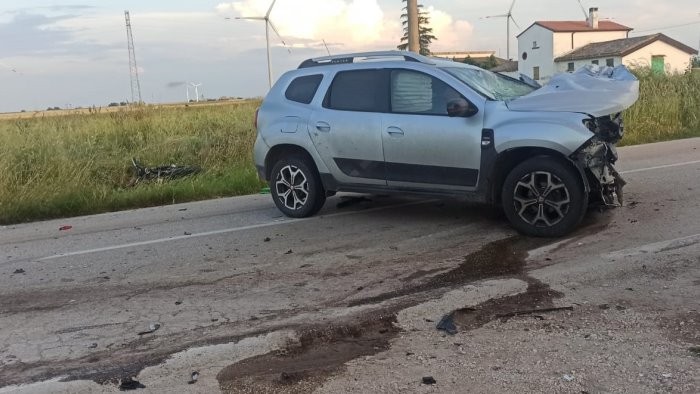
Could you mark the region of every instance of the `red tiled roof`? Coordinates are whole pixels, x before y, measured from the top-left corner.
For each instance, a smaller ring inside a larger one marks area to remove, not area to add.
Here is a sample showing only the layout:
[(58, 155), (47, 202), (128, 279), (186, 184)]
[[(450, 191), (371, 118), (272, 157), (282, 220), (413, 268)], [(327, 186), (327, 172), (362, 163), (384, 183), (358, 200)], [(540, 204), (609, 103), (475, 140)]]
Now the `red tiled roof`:
[(554, 32), (576, 32), (599, 31), (629, 31), (634, 29), (611, 21), (600, 21), (598, 29), (594, 29), (589, 26), (587, 21), (537, 21), (534, 23)]

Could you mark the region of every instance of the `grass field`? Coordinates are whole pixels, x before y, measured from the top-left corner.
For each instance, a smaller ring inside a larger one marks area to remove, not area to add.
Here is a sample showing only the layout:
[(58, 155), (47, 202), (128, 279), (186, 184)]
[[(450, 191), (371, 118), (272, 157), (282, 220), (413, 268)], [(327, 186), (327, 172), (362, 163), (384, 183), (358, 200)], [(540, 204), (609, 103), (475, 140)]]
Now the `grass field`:
[[(0, 224), (5, 224), (118, 210), (258, 192), (263, 185), (258, 179), (252, 161), (252, 149), (255, 137), (253, 117), (259, 101), (236, 102), (154, 107), (114, 108), (93, 113), (66, 112), (7, 114), (0, 117)], [(641, 81), (640, 100), (625, 113), (626, 135), (621, 144), (627, 145), (696, 136), (700, 136), (700, 75), (653, 76), (647, 71), (637, 71)], [(129, 186), (133, 174), (130, 161), (132, 157), (140, 159), (143, 164), (151, 166), (173, 164), (202, 167), (203, 173), (188, 178)]]
[[(170, 107), (145, 107), (93, 114), (80, 114), (0, 120), (0, 225), (40, 219), (78, 215), (257, 192), (261, 186), (252, 163), (252, 148), (255, 136), (253, 117), (258, 100), (234, 104)], [(128, 186), (133, 174), (130, 161), (132, 157), (140, 159), (143, 164), (152, 166), (170, 164), (200, 166), (204, 171), (199, 175), (181, 179)]]

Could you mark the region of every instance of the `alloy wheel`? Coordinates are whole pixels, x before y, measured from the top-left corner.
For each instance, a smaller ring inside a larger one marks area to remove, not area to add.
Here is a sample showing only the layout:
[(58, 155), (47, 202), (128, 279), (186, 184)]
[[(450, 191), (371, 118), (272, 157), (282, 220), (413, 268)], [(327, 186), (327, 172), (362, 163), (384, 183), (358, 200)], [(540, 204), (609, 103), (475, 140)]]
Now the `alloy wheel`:
[(546, 171), (536, 171), (524, 175), (517, 183), (513, 192), (513, 198), (516, 211), (522, 220), (533, 226), (542, 227), (551, 227), (563, 220), (570, 208), (571, 199), (569, 191), (563, 181), (555, 175)]
[(306, 176), (298, 167), (291, 165), (287, 165), (281, 169), (278, 173), (275, 185), (276, 191), (278, 198), (286, 208), (293, 210), (297, 210), (303, 207), (306, 203), (309, 197), (308, 182)]

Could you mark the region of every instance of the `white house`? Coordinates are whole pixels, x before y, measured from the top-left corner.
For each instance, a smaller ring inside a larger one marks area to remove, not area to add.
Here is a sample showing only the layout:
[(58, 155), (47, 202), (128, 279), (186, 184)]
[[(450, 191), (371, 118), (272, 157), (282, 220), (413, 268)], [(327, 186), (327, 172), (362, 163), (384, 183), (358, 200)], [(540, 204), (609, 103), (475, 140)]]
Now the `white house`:
[(698, 53), (695, 49), (689, 47), (662, 34), (628, 38), (632, 28), (610, 21), (599, 21), (598, 8), (590, 8), (587, 21), (537, 21), (518, 35), (518, 45), (519, 51), (518, 72), (537, 80), (546, 81), (558, 72), (572, 72), (586, 64), (594, 64), (614, 66), (622, 64), (629, 66), (649, 66), (656, 71), (682, 71), (688, 69), (691, 56)]
[(691, 56), (696, 55), (698, 51), (658, 32), (652, 35), (629, 38), (589, 44), (559, 57), (554, 59), (557, 72), (572, 72), (581, 67), (588, 64), (595, 64), (613, 66), (623, 64), (629, 67), (649, 67), (656, 73), (671, 72), (683, 72), (690, 67)]
[(632, 28), (610, 21), (599, 21), (598, 8), (591, 8), (588, 21), (537, 21), (517, 36), (519, 52), (518, 72), (537, 80), (549, 80), (558, 70), (554, 60), (559, 57), (588, 44), (627, 38)]

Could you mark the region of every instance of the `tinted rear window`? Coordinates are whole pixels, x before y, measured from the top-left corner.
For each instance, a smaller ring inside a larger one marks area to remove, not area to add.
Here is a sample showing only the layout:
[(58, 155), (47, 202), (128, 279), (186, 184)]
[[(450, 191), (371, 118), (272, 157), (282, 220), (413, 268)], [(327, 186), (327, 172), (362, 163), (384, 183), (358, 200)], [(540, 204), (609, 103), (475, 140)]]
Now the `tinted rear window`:
[(310, 104), (324, 76), (320, 75), (301, 76), (293, 80), (285, 92), (285, 97), (289, 100), (305, 104)]
[(359, 70), (355, 71), (347, 71), (338, 73), (333, 82), (324, 103), (325, 107), (338, 110), (370, 112), (388, 112), (389, 103), (388, 84), (388, 80), (387, 73), (382, 70)]

